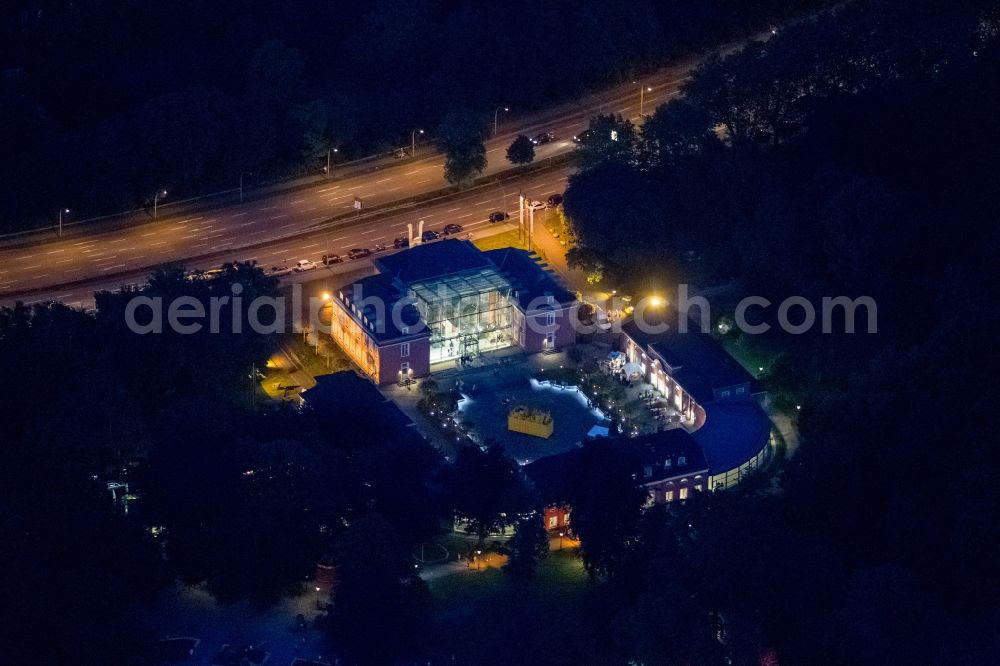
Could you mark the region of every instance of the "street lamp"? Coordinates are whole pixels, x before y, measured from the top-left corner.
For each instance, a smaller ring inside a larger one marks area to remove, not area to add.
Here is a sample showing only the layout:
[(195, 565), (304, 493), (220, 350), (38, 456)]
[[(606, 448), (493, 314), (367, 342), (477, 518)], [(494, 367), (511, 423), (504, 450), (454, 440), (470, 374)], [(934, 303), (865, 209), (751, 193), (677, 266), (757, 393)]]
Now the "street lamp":
[(415, 157), (415, 137), (417, 133), (424, 134), (424, 129), (415, 129), (411, 134), (411, 157)]
[(481, 571), (480, 564), (480, 557), (482, 553), (482, 551), (477, 549), (476, 551), (477, 557), (476, 556), (477, 571)]
[(322, 608), (320, 600), (320, 590), (321, 590), (320, 586), (316, 586), (315, 588), (316, 594), (316, 605), (317, 609), (322, 609)]
[(58, 236), (62, 238), (63, 224), (63, 215), (71, 212), (68, 208), (64, 208), (59, 210), (59, 217)]
[(327, 157), (327, 162), (325, 172), (328, 176), (331, 172), (331, 154), (339, 152), (339, 148), (334, 148), (330, 147), (332, 148), (328, 148)]
[(503, 110), (505, 112), (509, 112), (509, 107), (498, 107), (495, 111), (494, 134), (494, 138), (498, 133), (498, 115), (500, 110)]
[(639, 84), (633, 80), (633, 84), (638, 84), (640, 87), (640, 113), (639, 115), (641, 120), (643, 115), (644, 103), (644, 92), (652, 92), (652, 87), (647, 85)]
[(158, 199), (167, 195), (167, 191), (164, 190), (154, 193), (154, 219), (158, 218), (157, 217)]
[(244, 190), (243, 179), (245, 175), (253, 176), (253, 173), (245, 171), (240, 174), (239, 184), (240, 196), (240, 203), (243, 203), (244, 198), (243, 193), (244, 195)]
[(559, 534), (559, 540), (560, 538), (559, 545), (560, 552), (563, 548), (563, 542), (564, 532), (560, 531)]

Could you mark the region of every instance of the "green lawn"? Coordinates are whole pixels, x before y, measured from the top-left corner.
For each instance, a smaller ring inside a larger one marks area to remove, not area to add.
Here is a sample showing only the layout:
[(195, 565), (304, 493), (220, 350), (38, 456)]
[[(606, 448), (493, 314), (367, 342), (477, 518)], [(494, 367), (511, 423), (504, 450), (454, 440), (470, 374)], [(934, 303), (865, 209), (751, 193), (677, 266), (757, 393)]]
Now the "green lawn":
[(511, 247), (525, 249), (526, 245), (518, 239), (518, 232), (516, 229), (480, 238), (473, 241), (475, 246), (483, 251)]
[(585, 622), (584, 611), (591, 602), (593, 592), (575, 550), (552, 551), (542, 563), (535, 579), (527, 583), (515, 583), (508, 575), (497, 569), (456, 574), (433, 580), (429, 583), (438, 626), (435, 632), (441, 642), (436, 648), (445, 659), (455, 654), (456, 663), (495, 664), (522, 663), (521, 656), (531, 655), (532, 663), (560, 664), (605, 663), (598, 649), (599, 642)]
[(316, 347), (305, 343), (301, 334), (286, 333), (281, 336), (281, 342), (294, 352), (305, 368), (313, 377), (317, 376), (355, 368), (352, 362), (332, 340), (327, 339), (322, 341), (320, 347), (320, 352), (317, 356)]

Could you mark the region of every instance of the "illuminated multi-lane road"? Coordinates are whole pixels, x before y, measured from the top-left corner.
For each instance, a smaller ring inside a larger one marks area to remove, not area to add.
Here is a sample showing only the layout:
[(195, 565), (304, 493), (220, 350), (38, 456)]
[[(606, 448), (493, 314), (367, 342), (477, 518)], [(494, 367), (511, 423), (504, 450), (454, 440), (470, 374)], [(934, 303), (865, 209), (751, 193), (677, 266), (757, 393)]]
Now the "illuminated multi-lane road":
[[(265, 268), (302, 259), (318, 260), (325, 253), (343, 254), (348, 248), (390, 244), (395, 237), (406, 235), (406, 223), (426, 219), (426, 228), (438, 229), (454, 221), (475, 234), (491, 211), (515, 209), (518, 190), (538, 199), (563, 190), (568, 170), (562, 167), (501, 185), (480, 188), (367, 221), (346, 218), (332, 224), (329, 220), (353, 211), (356, 197), (363, 201), (365, 209), (387, 205), (444, 188), (443, 158), (436, 153), (376, 171), (283, 193), (237, 205), (213, 208), (112, 229), (95, 227), (91, 233), (0, 248), (0, 305), (51, 300), (88, 306), (95, 290), (140, 281), (152, 267), (165, 263), (183, 263), (190, 268), (209, 268), (228, 261), (254, 259)], [(487, 141), (488, 175), (508, 170), (505, 149), (519, 132), (532, 136), (543, 131), (554, 132), (557, 140), (536, 148), (536, 161), (572, 151), (572, 136), (586, 127), (592, 114), (614, 112), (637, 121), (639, 114), (639, 85), (630, 84), (593, 98), (515, 122), (509, 119), (502, 125), (500, 135)], [(644, 78), (644, 113), (651, 113), (657, 106), (676, 94), (693, 64), (688, 62)]]

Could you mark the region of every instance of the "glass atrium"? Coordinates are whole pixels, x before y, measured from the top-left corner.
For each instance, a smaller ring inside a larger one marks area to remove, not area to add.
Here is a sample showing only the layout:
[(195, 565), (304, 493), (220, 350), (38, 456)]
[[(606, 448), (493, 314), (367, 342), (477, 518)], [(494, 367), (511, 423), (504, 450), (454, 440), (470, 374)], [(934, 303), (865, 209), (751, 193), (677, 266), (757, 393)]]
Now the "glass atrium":
[(512, 326), (511, 285), (493, 268), (483, 268), (476, 271), (457, 274), (411, 284), (409, 293), (431, 333), (430, 363), (464, 357), (470, 358), (485, 352), (512, 346), (516, 341)]

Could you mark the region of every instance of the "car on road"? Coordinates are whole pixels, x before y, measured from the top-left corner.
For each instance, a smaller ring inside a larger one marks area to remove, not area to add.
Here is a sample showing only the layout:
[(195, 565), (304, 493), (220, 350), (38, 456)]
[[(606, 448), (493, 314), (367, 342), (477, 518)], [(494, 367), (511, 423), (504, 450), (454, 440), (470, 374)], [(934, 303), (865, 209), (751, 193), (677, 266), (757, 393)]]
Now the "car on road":
[(373, 248), (373, 253), (378, 253), (386, 251), (387, 247), (383, 244), (375, 244)]
[(561, 205), (563, 202), (563, 194), (553, 194), (548, 197), (547, 202), (548, 207), (555, 207)]
[(462, 232), (463, 228), (461, 225), (455, 223), (451, 223), (443, 226), (443, 234), (447, 236), (448, 235), (453, 235)]
[(336, 264), (343, 263), (343, 258), (337, 254), (332, 253), (328, 254), (324, 254), (322, 257), (322, 263), (325, 265), (331, 265)]
[(573, 136), (573, 141), (577, 143), (585, 143), (592, 137), (593, 133), (592, 129), (588, 128)]
[(348, 257), (353, 260), (370, 256), (372, 253), (370, 249), (366, 248), (354, 248), (348, 251)]
[(409, 241), (408, 237), (398, 237), (393, 242), (393, 247), (397, 249), (401, 249), (409, 247)]
[(294, 269), (295, 272), (304, 272), (316, 269), (318, 267), (317, 263), (311, 260), (304, 259), (298, 261), (295, 266)]
[(293, 271), (293, 269), (286, 265), (272, 266), (267, 272), (270, 276), (279, 277), (291, 274)]
[(534, 137), (531, 142), (536, 145), (541, 145), (546, 144), (555, 140), (556, 139), (555, 135), (551, 132), (542, 132)]
[(488, 219), (491, 224), (504, 221), (509, 219), (509, 215), (503, 211), (494, 211), (489, 214)]
[(393, 153), (395, 159), (401, 159), (409, 156), (409, 152), (404, 148), (396, 148)]
[(440, 238), (440, 232), (433, 230), (426, 230), (422, 233), (421, 238), (423, 242), (428, 242)]
[(528, 206), (530, 210), (534, 211), (538, 211), (543, 210), (547, 207), (545, 203), (536, 200), (530, 202), (529, 206)]

